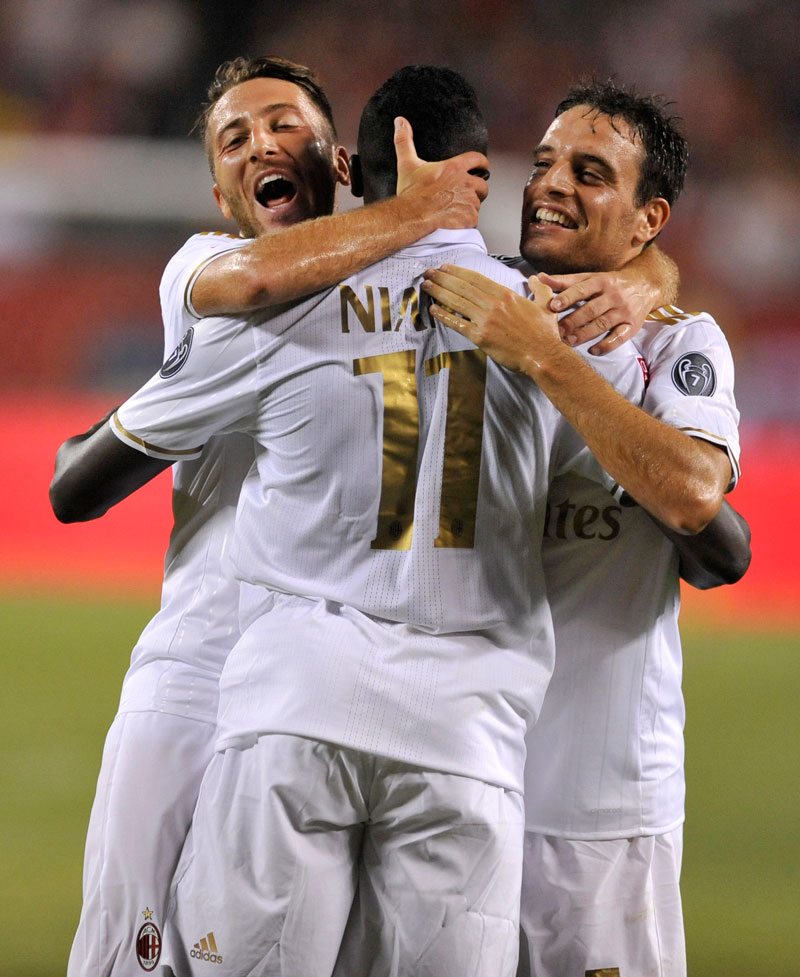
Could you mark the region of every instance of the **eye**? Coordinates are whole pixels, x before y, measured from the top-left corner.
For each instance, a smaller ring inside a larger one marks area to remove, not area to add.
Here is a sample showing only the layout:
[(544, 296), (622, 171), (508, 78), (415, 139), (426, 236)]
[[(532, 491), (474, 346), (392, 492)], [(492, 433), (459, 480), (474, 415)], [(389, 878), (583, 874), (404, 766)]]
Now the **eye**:
[(293, 117), (283, 117), (274, 121), (271, 126), (273, 131), (290, 131), (298, 128), (302, 124), (301, 121)]
[(534, 161), (530, 177), (530, 180), (532, 180), (546, 171), (550, 166), (550, 161), (543, 159)]
[(226, 150), (235, 148), (243, 143), (246, 139), (245, 133), (236, 133), (229, 137), (224, 144), (223, 149)]
[(578, 171), (578, 177), (583, 182), (592, 185), (602, 182), (602, 177), (594, 171), (586, 169)]

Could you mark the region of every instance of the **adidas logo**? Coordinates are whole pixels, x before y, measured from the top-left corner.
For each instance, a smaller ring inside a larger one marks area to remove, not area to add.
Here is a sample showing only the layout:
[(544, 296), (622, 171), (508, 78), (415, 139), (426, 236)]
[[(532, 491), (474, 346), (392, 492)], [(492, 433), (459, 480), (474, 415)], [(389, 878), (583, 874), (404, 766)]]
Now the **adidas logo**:
[(206, 936), (195, 943), (189, 954), (192, 958), (215, 964), (223, 964), (223, 959), (222, 955), (218, 953), (218, 949), (213, 932), (209, 932)]

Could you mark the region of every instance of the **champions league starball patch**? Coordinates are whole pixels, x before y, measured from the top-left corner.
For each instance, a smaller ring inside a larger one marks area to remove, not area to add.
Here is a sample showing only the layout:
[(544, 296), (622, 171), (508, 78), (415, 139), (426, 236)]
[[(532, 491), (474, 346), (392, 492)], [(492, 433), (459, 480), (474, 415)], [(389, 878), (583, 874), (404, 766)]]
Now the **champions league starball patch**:
[(716, 388), (716, 373), (711, 361), (703, 354), (699, 352), (689, 352), (682, 356), (675, 364), (672, 371), (672, 380), (678, 390), (689, 396), (712, 396)]
[(176, 348), (163, 365), (160, 371), (160, 376), (165, 379), (173, 377), (181, 370), (188, 358), (191, 349), (194, 331), (193, 327), (189, 327), (187, 331)]

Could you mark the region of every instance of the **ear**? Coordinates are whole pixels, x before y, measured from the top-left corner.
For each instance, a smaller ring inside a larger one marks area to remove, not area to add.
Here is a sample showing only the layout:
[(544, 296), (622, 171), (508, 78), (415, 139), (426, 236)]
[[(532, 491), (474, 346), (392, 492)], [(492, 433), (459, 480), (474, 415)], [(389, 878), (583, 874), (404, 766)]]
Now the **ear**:
[(336, 176), (336, 182), (340, 185), (345, 186), (349, 186), (351, 182), (351, 177), (350, 160), (348, 152), (344, 146), (337, 146), (334, 152), (334, 169)]
[(233, 216), (231, 211), (217, 184), (214, 184), (212, 190), (215, 200), (220, 211), (227, 220), (233, 220)]
[(364, 196), (364, 187), (363, 172), (358, 154), (353, 154), (350, 158), (350, 182), (352, 196), (360, 198)]
[(663, 198), (653, 198), (640, 209), (640, 218), (635, 234), (633, 243), (642, 246), (656, 237), (661, 231), (669, 219), (671, 211), (669, 203)]

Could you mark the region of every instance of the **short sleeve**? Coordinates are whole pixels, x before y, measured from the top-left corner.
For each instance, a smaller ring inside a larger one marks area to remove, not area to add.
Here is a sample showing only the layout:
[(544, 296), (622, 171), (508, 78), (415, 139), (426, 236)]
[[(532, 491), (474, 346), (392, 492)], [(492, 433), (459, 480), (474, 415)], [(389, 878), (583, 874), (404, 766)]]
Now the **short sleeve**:
[(738, 479), (740, 448), (738, 429), (739, 415), (734, 396), (734, 363), (728, 343), (716, 322), (707, 313), (689, 314), (670, 308), (670, 317), (662, 316), (660, 321), (650, 319), (636, 340), (647, 363), (650, 376), (643, 406), (652, 415), (694, 437), (716, 444), (725, 450), (729, 458), (733, 473), (731, 489)]

